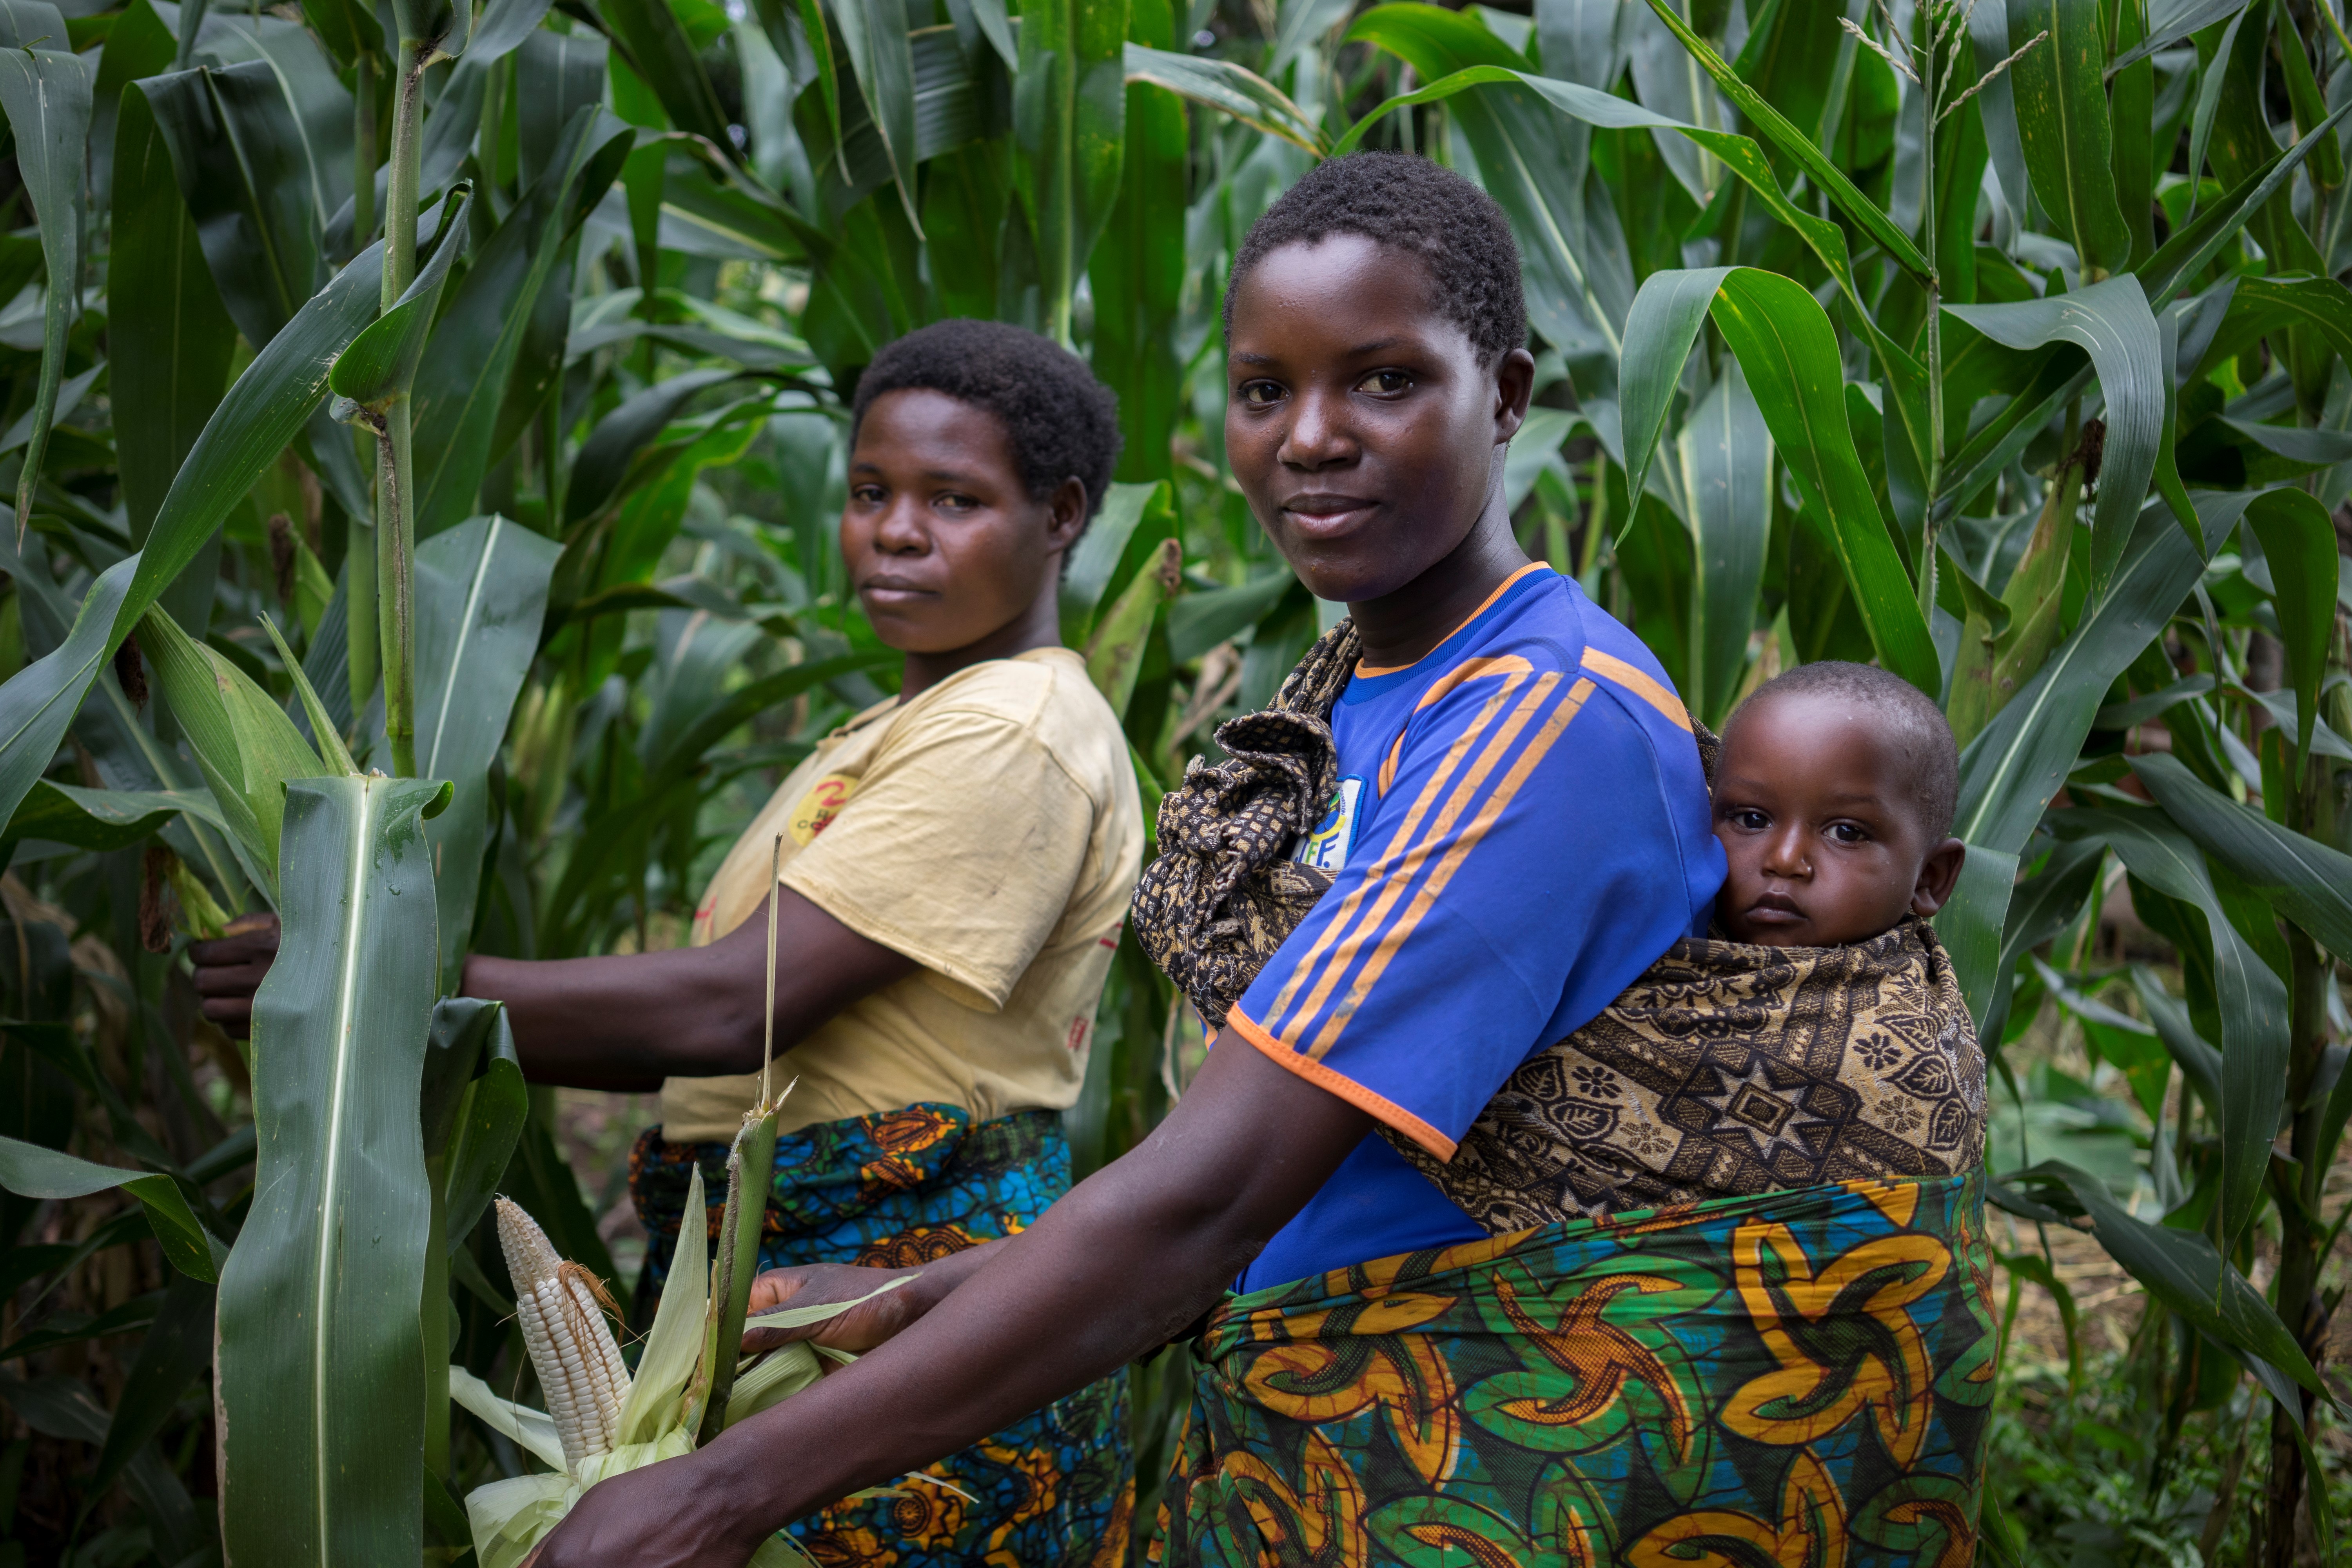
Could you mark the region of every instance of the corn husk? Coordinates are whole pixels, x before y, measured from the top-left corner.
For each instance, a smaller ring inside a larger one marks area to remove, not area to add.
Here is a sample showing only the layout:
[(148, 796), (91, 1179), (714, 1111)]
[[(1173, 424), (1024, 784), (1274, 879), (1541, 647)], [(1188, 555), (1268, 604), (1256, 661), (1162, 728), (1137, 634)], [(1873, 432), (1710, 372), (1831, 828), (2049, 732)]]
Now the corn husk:
[[(613, 1440), (603, 1451), (568, 1455), (553, 1416), (503, 1397), (461, 1366), (450, 1367), (451, 1397), (487, 1425), (550, 1466), (552, 1472), (508, 1479), (476, 1489), (465, 1501), (480, 1568), (517, 1568), (589, 1489), (608, 1477), (694, 1451), (703, 1399), (710, 1392), (709, 1268), (701, 1247), (685, 1247), (670, 1271), (639, 1362), (610, 1426)], [(763, 1410), (817, 1381), (822, 1359), (843, 1363), (856, 1358), (795, 1342), (746, 1363), (730, 1354), (732, 1382), (719, 1429)], [(823, 1321), (861, 1303), (849, 1301), (763, 1314), (745, 1327), (801, 1326)], [(785, 1537), (771, 1537), (751, 1561), (751, 1568), (788, 1568), (809, 1562)], [(681, 1237), (706, 1235), (706, 1205), (699, 1170), (693, 1174), (682, 1216)], [(905, 1282), (901, 1278), (860, 1300), (868, 1300)]]

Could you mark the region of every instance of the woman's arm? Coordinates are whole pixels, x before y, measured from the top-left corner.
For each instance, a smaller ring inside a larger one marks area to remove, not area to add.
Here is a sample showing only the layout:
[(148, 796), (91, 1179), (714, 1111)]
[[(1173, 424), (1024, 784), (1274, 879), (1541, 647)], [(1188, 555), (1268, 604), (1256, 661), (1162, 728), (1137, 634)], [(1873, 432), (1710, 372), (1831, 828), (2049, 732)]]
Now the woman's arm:
[(1279, 1066), (1228, 1031), (1171, 1116), (1135, 1151), (1076, 1188), (1025, 1233), (988, 1248), (985, 1259), (933, 1309), (870, 1354), (685, 1458), (611, 1479), (592, 1489), (538, 1552), (533, 1568), (740, 1568), (761, 1541), (789, 1521), (856, 1490), (912, 1471), (1121, 1366), (1183, 1330), (1326, 1181), (1372, 1126), (1368, 1114)]
[[(580, 1088), (637, 1091), (657, 1089), (664, 1079), (757, 1071), (762, 1058), (767, 916), (762, 909), (730, 934), (702, 948), (582, 959), (530, 961), (474, 956), (465, 963), (463, 994), (507, 1002), (520, 1058), (528, 1079)], [(852, 1003), (915, 972), (915, 962), (856, 932), (796, 892), (783, 890), (777, 907), (775, 1037), (781, 1052)], [(265, 924), (190, 949), (205, 1016), (241, 1037), (250, 1026), (252, 997), (278, 949), (275, 918)]]

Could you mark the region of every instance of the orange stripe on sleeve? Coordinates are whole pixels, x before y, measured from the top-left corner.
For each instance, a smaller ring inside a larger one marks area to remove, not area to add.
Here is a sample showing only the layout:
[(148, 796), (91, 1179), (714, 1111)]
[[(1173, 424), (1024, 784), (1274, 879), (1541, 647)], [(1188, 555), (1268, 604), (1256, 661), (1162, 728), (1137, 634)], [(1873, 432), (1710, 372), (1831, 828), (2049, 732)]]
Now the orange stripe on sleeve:
[[(1370, 958), (1305, 1050), (1308, 1057), (1319, 1060), (1337, 1042), (1339, 1034), (1459, 868), (1579, 712), (1593, 689), (1591, 680), (1580, 679), (1549, 712), (1544, 721), (1392, 924), (1380, 938)], [(1298, 1021), (1301, 1035), (1313, 1020), (1311, 1015)], [(1531, 695), (1530, 707), (1541, 697), (1541, 691)]]
[(1581, 658), (1582, 667), (1633, 692), (1687, 733), (1693, 727), (1686, 710), (1674, 692), (1632, 664), (1588, 646)]
[(1458, 1145), (1418, 1116), (1319, 1062), (1305, 1059), (1235, 1008), (1227, 1013), (1226, 1026), (1278, 1065), (1361, 1110), (1404, 1136), (1442, 1161), (1450, 1162)]

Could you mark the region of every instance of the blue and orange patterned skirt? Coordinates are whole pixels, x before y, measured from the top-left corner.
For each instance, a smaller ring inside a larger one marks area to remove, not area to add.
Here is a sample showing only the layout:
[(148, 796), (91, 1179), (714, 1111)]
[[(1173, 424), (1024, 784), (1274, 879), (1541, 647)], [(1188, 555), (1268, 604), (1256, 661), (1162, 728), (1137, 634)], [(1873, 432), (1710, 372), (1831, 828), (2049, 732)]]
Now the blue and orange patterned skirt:
[[(1024, 1229), (1070, 1187), (1070, 1157), (1058, 1114), (1036, 1110), (975, 1124), (962, 1109), (927, 1102), (892, 1112), (814, 1125), (780, 1137), (763, 1226), (761, 1268), (824, 1263), (894, 1268), (916, 1266)], [(1135, 1494), (1125, 1374), (1105, 1379), (927, 1468), (957, 1489), (910, 1483), (897, 1495), (831, 1507), (789, 1527), (793, 1540), (823, 1568), (960, 1568), (968, 1563), (1015, 1568), (1108, 1568), (1125, 1563)], [(631, 1153), (630, 1193), (650, 1240), (640, 1300), (656, 1297), (675, 1251), (691, 1171), (699, 1164), (708, 1193), (711, 1246), (721, 1218), (728, 1144), (666, 1142), (656, 1126), (642, 1135)]]
[(1262, 1564), (1428, 1568), (1965, 1568), (1972, 1562), (1996, 1354), (1979, 1176), (1918, 1181), (1854, 1182), (1740, 1196), (1550, 1226), (1365, 1264), (1229, 1300), (1213, 1317), (1151, 1561), (1177, 1568), (1256, 1568)]

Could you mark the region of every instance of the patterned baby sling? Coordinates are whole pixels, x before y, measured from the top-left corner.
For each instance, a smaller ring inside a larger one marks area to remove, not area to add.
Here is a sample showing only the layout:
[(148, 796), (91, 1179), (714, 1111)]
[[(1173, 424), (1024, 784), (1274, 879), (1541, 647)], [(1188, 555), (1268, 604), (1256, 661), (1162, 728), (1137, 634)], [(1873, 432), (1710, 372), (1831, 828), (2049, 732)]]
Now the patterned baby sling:
[[(1848, 1181), (1952, 1176), (1975, 1168), (1983, 1150), (1985, 1062), (1948, 959), (1930, 927), (1910, 917), (1870, 942), (1832, 948), (1774, 948), (1701, 937), (1678, 941), (1597, 1018), (1526, 1060), (1491, 1100), (1447, 1163), (1383, 1126), (1389, 1143), (1492, 1234), (1635, 1209)], [(1316, 825), (1337, 784), (1338, 757), (1328, 718), (1361, 650), (1351, 621), (1342, 620), (1314, 645), (1265, 710), (1228, 721), (1215, 734), (1227, 761), (1194, 760), (1158, 813), (1159, 856), (1140, 879), (1132, 911), (1139, 941), (1213, 1029), (1331, 882), (1330, 874), (1293, 862), (1291, 849)], [(1720, 742), (1694, 720), (1691, 728), (1711, 783)]]
[[(1845, 1568), (1962, 1568), (1973, 1559), (1995, 1347), (1983, 1210), (1984, 1063), (1944, 952), (1927, 926), (1909, 921), (1871, 942), (1833, 949), (1772, 949), (1704, 939), (1679, 941), (1597, 1018), (1525, 1060), (1444, 1163), (1383, 1127), (1388, 1142), (1488, 1231), (1487, 1239), (1378, 1259), (1228, 1299), (1201, 1326), (1192, 1403), (1167, 1477), (1150, 1561), (1169, 1568), (1252, 1568), (1270, 1563), (1501, 1568), (1762, 1563)], [(1160, 847), (1133, 905), (1138, 937), (1213, 1028), (1331, 881), (1288, 858), (1338, 784), (1328, 715), (1360, 649), (1345, 620), (1312, 648), (1267, 710), (1221, 726), (1222, 763), (1194, 762), (1159, 813)], [(1711, 778), (1714, 738), (1692, 725)]]

